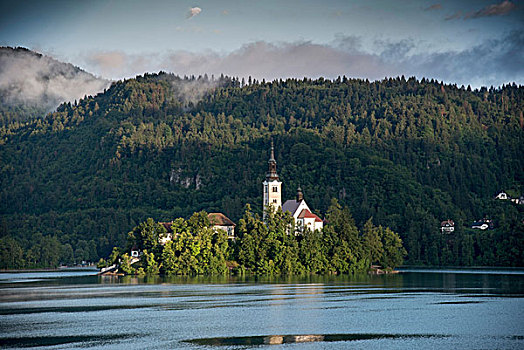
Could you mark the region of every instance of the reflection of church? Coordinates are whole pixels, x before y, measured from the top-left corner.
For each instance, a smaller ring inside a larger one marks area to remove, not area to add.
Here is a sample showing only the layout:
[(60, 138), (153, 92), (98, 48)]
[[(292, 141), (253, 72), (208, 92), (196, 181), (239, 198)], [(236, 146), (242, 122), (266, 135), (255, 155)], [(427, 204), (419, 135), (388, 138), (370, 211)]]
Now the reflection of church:
[(274, 155), (274, 148), (272, 143), (271, 150), (271, 156), (268, 162), (269, 166), (265, 181), (263, 183), (263, 195), (264, 217), (267, 207), (271, 205), (274, 210), (281, 206), (283, 212), (289, 211), (294, 218), (297, 231), (301, 232), (306, 228), (312, 231), (323, 229), (323, 221), (316, 215), (312, 213), (303, 197), (300, 187), (298, 189), (296, 198), (292, 200), (287, 200), (282, 206), (281, 192), (282, 188), (282, 184), (276, 171), (276, 161)]

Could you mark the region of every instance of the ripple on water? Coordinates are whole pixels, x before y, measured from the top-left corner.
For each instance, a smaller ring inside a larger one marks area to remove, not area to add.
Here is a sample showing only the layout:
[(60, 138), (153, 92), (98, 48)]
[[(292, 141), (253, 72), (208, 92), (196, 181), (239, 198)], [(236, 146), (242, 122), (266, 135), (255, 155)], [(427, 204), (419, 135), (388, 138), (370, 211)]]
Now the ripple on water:
[(31, 347), (54, 346), (79, 343), (82, 343), (82, 346), (93, 346), (106, 343), (112, 343), (121, 341), (139, 336), (136, 334), (107, 334), (103, 335), (84, 335), (62, 336), (51, 336), (33, 337), (15, 338), (17, 337), (9, 338), (10, 337), (0, 338), (0, 343), (3, 348), (27, 348)]

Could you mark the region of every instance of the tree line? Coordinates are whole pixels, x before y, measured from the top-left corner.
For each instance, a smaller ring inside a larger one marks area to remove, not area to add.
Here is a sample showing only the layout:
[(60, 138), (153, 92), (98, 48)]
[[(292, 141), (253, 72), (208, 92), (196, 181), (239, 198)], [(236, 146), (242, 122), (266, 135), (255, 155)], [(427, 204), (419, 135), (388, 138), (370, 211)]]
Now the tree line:
[[(167, 236), (166, 227), (150, 218), (136, 226), (128, 235), (126, 247), (115, 247), (108, 261), (100, 260), (99, 267), (115, 263), (119, 264), (119, 271), (130, 274), (196, 275), (200, 274), (215, 275), (229, 273), (271, 275), (290, 274), (349, 274), (368, 271), (374, 263), (386, 269), (392, 269), (401, 265), (406, 254), (399, 235), (388, 228), (374, 225), (371, 217), (360, 231), (357, 227), (347, 207), (343, 207), (333, 198), (327, 214), (327, 221), (324, 230), (295, 232), (294, 220), (289, 212), (283, 213), (281, 209), (268, 211), (265, 223), (251, 209), (251, 205), (247, 205), (235, 231), (235, 240), (228, 240), (225, 230), (214, 229), (208, 218), (207, 213), (203, 211), (195, 213), (188, 219), (178, 218), (171, 223), (172, 239), (161, 245), (162, 238)], [(140, 262), (132, 264), (131, 249), (141, 252)]]

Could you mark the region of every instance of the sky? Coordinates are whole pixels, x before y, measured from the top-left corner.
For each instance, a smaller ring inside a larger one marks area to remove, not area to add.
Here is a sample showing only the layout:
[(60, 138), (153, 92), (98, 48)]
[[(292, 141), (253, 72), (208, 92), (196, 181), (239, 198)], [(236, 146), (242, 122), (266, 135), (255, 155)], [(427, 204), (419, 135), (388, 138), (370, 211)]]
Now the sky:
[(524, 85), (524, 0), (467, 0), (461, 1), (413, 0), (380, 1), (322, 0), (229, 0), (175, 1), (99, 0), (81, 1), (59, 0), (0, 1), (0, 46), (22, 46), (72, 64), (103, 78), (118, 79), (161, 70), (181, 75), (220, 74), (269, 80), (288, 77), (335, 78), (342, 75), (373, 80), (402, 75), (431, 78), (460, 85), (483, 86), (497, 86), (512, 82)]

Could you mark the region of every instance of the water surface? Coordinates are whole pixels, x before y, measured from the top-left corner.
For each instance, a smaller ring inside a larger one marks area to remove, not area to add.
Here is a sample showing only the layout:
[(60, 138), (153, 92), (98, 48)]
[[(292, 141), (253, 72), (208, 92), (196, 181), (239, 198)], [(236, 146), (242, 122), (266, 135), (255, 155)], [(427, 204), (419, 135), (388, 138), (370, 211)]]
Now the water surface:
[(67, 270), (56, 272), (0, 273), (0, 344), (3, 348), (69, 349), (247, 349), (486, 349), (524, 349), (524, 272), (517, 270), (407, 270), (395, 275), (367, 276), (317, 276), (284, 278), (184, 277), (99, 277), (94, 270), (72, 271)]

